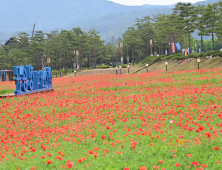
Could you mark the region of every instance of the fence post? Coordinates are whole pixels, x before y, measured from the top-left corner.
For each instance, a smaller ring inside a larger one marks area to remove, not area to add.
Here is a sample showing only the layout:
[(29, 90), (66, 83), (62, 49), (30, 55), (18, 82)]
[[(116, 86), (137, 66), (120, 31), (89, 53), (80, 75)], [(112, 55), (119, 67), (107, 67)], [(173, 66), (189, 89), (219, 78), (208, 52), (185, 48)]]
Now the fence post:
[(4, 69), (4, 81), (6, 81), (6, 71)]

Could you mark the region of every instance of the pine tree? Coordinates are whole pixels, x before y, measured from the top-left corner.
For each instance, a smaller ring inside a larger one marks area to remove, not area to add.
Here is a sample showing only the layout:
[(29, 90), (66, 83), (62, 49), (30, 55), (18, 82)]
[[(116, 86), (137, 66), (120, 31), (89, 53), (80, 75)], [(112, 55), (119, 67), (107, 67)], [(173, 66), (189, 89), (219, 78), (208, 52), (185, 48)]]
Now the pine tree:
[(212, 38), (212, 42), (213, 50), (215, 50), (214, 40), (214, 36), (216, 36), (213, 34), (218, 32), (219, 24), (218, 26), (219, 22), (217, 22), (220, 18), (220, 12), (218, 8), (218, 4), (216, 3), (213, 4), (208, 4), (206, 8), (206, 12), (204, 13), (204, 17), (206, 20), (206, 32), (211, 34)]
[(201, 42), (200, 51), (202, 54), (203, 49), (202, 51), (203, 45), (203, 36), (205, 35), (209, 35), (206, 31), (206, 6), (204, 5), (198, 5), (198, 6), (195, 11), (196, 13), (196, 28), (199, 30), (198, 35), (201, 36)]
[(184, 30), (186, 30), (189, 38), (189, 47), (190, 53), (192, 52), (191, 45), (191, 32), (192, 34), (195, 30), (195, 22), (194, 24), (195, 18), (195, 14), (196, 14), (194, 10), (194, 5), (193, 7), (191, 3), (184, 3), (178, 2), (180, 3), (177, 3), (174, 9), (174, 10), (178, 11), (178, 14), (181, 19), (181, 23), (183, 27)]

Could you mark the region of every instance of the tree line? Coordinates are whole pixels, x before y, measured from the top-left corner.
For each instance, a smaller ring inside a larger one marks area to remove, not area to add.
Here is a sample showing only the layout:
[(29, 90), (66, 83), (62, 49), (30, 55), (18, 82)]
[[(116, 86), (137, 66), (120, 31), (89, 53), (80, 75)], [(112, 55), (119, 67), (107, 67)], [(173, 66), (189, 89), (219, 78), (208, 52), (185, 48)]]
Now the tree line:
[[(201, 53), (207, 50), (211, 50), (211, 46), (209, 49), (209, 41), (203, 41), (203, 36), (211, 36), (212, 50), (217, 50), (221, 49), (222, 37), (222, 3), (220, 0), (218, 3), (203, 5), (194, 6), (190, 3), (177, 3), (174, 9), (172, 14), (168, 15), (160, 14), (152, 17), (148, 16), (141, 19), (136, 19), (136, 23), (133, 27), (129, 27), (123, 35), (123, 40), (125, 45), (130, 48), (130, 52), (132, 57), (132, 63), (141, 61), (141, 56), (146, 57), (154, 54), (154, 52), (160, 55), (165, 54), (165, 50), (167, 50), (167, 54), (171, 55), (173, 54), (172, 47), (172, 43), (176, 44), (178, 41), (181, 47), (180, 50), (176, 50), (176, 53), (182, 53), (182, 49), (186, 49), (189, 48), (189, 53), (191, 54), (193, 50)], [(196, 40), (192, 37), (192, 33), (197, 32), (198, 36), (200, 36), (200, 41)], [(215, 40), (215, 35), (217, 37)]]
[[(158, 54), (160, 55), (165, 54), (166, 49), (168, 55), (173, 55), (172, 43), (176, 44), (179, 41), (181, 48), (174, 53), (182, 53), (182, 49), (189, 47), (190, 54), (193, 50), (201, 53), (210, 50), (217, 50), (221, 48), (222, 40), (222, 2), (220, 1), (213, 4), (193, 6), (191, 3), (177, 3), (171, 15), (160, 14), (155, 16), (146, 16), (141, 19), (137, 18), (134, 25), (126, 30), (121, 37), (115, 39), (113, 36), (109, 42), (102, 41), (98, 31), (92, 29), (87, 32), (78, 27), (68, 30), (56, 31), (52, 31), (49, 33), (44, 33), (41, 31), (36, 31), (33, 37), (29, 36), (26, 32), (21, 32), (16, 36), (6, 45), (0, 45), (0, 69), (10, 69), (15, 65), (26, 65), (31, 64), (37, 69), (41, 69), (42, 65), (47, 66), (47, 58), (50, 58), (50, 66), (54, 69), (70, 68), (75, 69), (78, 63), (80, 68), (94, 68), (99, 64), (107, 64), (115, 66), (120, 63), (121, 50), (119, 46), (120, 42), (123, 42), (123, 49), (124, 63), (128, 62), (127, 57), (129, 57), (129, 62), (133, 64), (141, 61), (148, 56)], [(191, 35), (196, 31), (199, 37), (200, 35), (200, 40), (195, 40)], [(211, 36), (211, 40), (204, 41), (202, 36)], [(77, 57), (77, 49), (79, 54)]]

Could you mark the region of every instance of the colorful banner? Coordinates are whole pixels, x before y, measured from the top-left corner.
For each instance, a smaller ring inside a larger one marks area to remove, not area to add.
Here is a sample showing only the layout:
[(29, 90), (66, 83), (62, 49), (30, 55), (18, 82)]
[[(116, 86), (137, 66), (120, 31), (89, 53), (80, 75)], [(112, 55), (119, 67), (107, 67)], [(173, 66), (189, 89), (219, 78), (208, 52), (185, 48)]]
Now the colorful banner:
[(176, 44), (177, 50), (180, 50), (181, 46), (180, 46), (179, 42)]
[(175, 52), (175, 45), (176, 44), (172, 43), (172, 48), (174, 54)]
[(184, 49), (185, 55), (186, 57), (187, 55), (187, 49)]

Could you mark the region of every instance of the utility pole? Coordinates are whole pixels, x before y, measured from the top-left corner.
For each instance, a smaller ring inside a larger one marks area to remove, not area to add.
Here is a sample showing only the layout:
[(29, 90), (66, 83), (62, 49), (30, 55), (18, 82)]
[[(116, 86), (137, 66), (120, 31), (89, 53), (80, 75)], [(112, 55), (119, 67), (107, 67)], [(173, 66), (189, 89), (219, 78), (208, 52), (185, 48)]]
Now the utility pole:
[(77, 62), (77, 71), (79, 71), (79, 61), (78, 60), (79, 56), (79, 52), (80, 51), (76, 50)]
[(75, 57), (76, 52), (77, 51), (73, 50), (73, 55), (74, 53), (73, 58), (73, 68), (76, 68)]
[(155, 44), (155, 49), (154, 56), (157, 56), (156, 47), (156, 41), (154, 42)]
[(150, 44), (151, 52), (151, 56), (153, 56), (152, 51), (152, 39), (150, 39)]
[(128, 49), (128, 45), (127, 47), (127, 64), (129, 64), (129, 60)]
[(35, 28), (36, 23), (35, 21), (33, 28), (32, 36), (32, 38), (34, 34), (34, 30)]
[(123, 45), (122, 41), (120, 44), (121, 52), (121, 66), (123, 66), (123, 56), (122, 54), (123, 50), (122, 52)]

